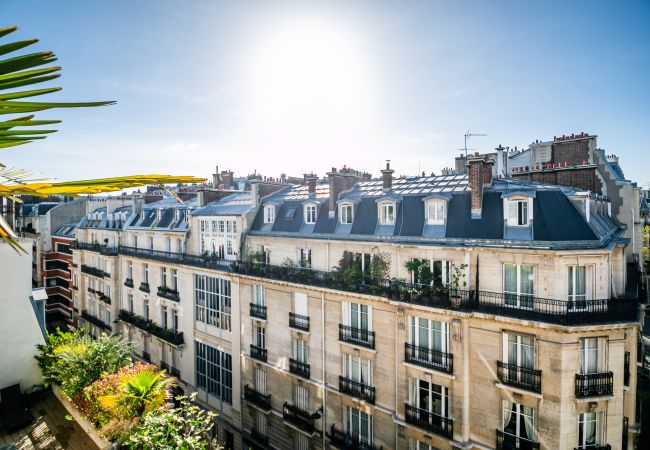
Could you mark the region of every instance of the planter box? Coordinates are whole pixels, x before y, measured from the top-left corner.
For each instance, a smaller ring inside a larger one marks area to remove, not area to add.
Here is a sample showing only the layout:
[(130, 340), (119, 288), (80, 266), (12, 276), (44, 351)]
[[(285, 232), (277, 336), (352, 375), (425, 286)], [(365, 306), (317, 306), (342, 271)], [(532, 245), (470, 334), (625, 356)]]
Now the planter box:
[(82, 429), (101, 450), (113, 449), (113, 445), (107, 440), (101, 436), (99, 434), (93, 425), (89, 421), (85, 419), (58, 386), (52, 384), (52, 391), (59, 401)]

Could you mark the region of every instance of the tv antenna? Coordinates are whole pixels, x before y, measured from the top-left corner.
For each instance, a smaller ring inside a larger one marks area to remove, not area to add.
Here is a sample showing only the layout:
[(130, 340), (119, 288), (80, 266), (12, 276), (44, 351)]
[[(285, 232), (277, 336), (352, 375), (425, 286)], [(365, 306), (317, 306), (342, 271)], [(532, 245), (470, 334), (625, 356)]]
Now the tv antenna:
[(467, 159), (468, 153), (467, 142), (469, 138), (474, 137), (480, 137), (487, 136), (487, 134), (477, 133), (472, 133), (470, 129), (464, 135), (464, 141), (465, 159)]

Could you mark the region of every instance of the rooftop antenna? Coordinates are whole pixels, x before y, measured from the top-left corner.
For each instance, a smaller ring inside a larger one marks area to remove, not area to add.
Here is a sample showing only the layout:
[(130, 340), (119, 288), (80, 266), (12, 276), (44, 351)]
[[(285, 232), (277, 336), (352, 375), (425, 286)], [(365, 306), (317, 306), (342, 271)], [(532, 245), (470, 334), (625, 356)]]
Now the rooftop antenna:
[(472, 133), (471, 130), (467, 130), (467, 131), (464, 135), (464, 142), (465, 156), (466, 160), (468, 155), (467, 148), (467, 141), (470, 137), (474, 137), (487, 136), (487, 134), (476, 133)]

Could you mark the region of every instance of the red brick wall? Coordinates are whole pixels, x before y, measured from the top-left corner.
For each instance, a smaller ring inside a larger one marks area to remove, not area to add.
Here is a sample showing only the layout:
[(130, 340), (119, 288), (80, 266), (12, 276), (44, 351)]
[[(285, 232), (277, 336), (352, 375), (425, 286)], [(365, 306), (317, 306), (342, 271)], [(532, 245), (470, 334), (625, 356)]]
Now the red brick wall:
[(567, 162), (571, 165), (582, 165), (584, 162), (589, 160), (589, 140), (587, 139), (582, 140), (563, 142), (557, 142), (552, 144), (552, 161), (556, 163), (562, 163)]
[(482, 159), (470, 159), (468, 162), (468, 180), (471, 191), (471, 210), (482, 209), (482, 202), (483, 186), (490, 183), (492, 180), (492, 166), (495, 162)]
[(602, 192), (600, 180), (597, 175), (597, 167), (584, 167), (582, 168), (574, 168), (558, 170), (548, 170), (525, 173), (512, 173), (512, 177), (530, 182), (571, 187), (578, 189), (588, 190), (599, 194)]

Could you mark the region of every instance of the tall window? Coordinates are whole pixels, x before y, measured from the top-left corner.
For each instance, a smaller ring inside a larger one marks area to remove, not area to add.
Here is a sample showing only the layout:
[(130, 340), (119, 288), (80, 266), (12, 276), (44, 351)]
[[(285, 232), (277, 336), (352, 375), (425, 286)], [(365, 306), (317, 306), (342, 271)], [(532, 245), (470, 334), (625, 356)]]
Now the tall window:
[(380, 205), (379, 212), (380, 210), (379, 219), (381, 225), (394, 225), (395, 221), (395, 205), (392, 203), (385, 203)]
[(411, 437), (409, 437), (409, 445), (408, 450), (436, 450), (436, 448), (429, 444)]
[[(449, 351), (449, 324), (444, 322), (416, 317), (409, 317), (409, 343), (414, 346), (446, 353)], [(416, 356), (429, 357), (428, 353), (420, 352), (415, 352)], [(424, 361), (427, 362), (435, 362), (433, 361)]]
[(517, 437), (526, 439), (534, 442), (534, 411), (532, 407), (529, 407), (505, 400), (503, 403), (503, 432), (513, 438)]
[(167, 252), (171, 253), (172, 251), (172, 241), (170, 237), (168, 237), (167, 240)]
[(312, 266), (312, 256), (311, 249), (307, 249), (303, 248), (304, 249), (300, 249), (300, 266), (304, 268), (311, 268)]
[(149, 249), (152, 250), (153, 250), (154, 244), (154, 240), (152, 236), (151, 235), (148, 239), (149, 245)]
[(161, 309), (161, 324), (163, 328), (167, 329), (168, 327), (168, 307), (162, 304)]
[(309, 317), (308, 308), (308, 298), (306, 294), (297, 292), (294, 293), (293, 306), (293, 312), (298, 315), (305, 317)]
[(261, 263), (262, 262), (266, 264), (270, 264), (270, 253), (271, 251), (270, 246), (264, 245), (260, 245), (259, 247), (262, 259)]
[(231, 284), (229, 280), (203, 275), (195, 274), (194, 278), (195, 282), (195, 310), (196, 320), (228, 331), (231, 331)]
[(260, 285), (254, 285), (253, 288), (253, 302), (255, 305), (264, 306), (265, 304), (265, 290), (264, 286)]
[(525, 368), (534, 369), (535, 367), (535, 341), (533, 336), (510, 333), (504, 333), (504, 353), (503, 355), (505, 363)]
[(527, 308), (533, 308), (534, 281), (534, 266), (526, 265), (504, 264), (504, 299), (507, 306)]
[(254, 370), (254, 384), (255, 390), (261, 394), (266, 395), (267, 391), (266, 375), (266, 371), (263, 368), (257, 367)]
[(128, 294), (128, 311), (131, 313), (135, 312), (134, 311), (134, 303), (133, 296), (132, 294)]
[(585, 338), (580, 340), (580, 345), (579, 368), (581, 374), (604, 373), (607, 369), (607, 338), (603, 337), (598, 337), (594, 338)]
[(586, 266), (568, 266), (568, 299), (571, 303), (570, 304), (571, 309), (578, 310), (583, 310), (588, 306), (586, 301), (590, 299), (589, 279), (591, 274), (590, 268)]
[(150, 316), (149, 311), (149, 302), (148, 300), (144, 300), (143, 303), (143, 315), (145, 320), (148, 321), (149, 321)]
[(275, 219), (275, 207), (271, 205), (267, 206), (265, 206), (264, 211), (264, 223), (269, 224), (273, 223)]
[(171, 288), (174, 290), (177, 290), (178, 288), (178, 276), (177, 269), (173, 269), (171, 270), (172, 278), (172, 284)]
[(432, 225), (437, 225), (444, 224), (445, 218), (445, 205), (446, 205), (444, 201), (430, 201), (427, 205), (427, 224)]
[(292, 395), (293, 401), (294, 406), (298, 407), (301, 411), (309, 411), (309, 391), (306, 387), (299, 385), (293, 385), (293, 391)]
[(343, 361), (343, 376), (348, 379), (362, 383), (368, 386), (373, 386), (373, 361), (351, 354), (345, 353), (342, 355)]
[[(421, 380), (416, 378), (410, 378), (409, 401), (410, 405), (427, 412), (435, 414), (437, 417), (433, 416), (431, 420), (437, 425), (442, 426), (441, 417), (448, 418), (448, 389), (425, 380)], [(438, 419), (438, 423), (434, 422)]]
[(137, 235), (133, 235), (133, 245), (136, 249), (138, 246), (138, 237)]
[(508, 203), (508, 226), (524, 226), (528, 225), (528, 199), (523, 200), (510, 200)]
[(353, 205), (349, 204), (343, 204), (339, 206), (340, 216), (340, 223), (343, 224), (352, 224), (353, 222)]
[(317, 209), (316, 205), (311, 205), (311, 204), (305, 206), (305, 223), (309, 224), (313, 224), (316, 223), (317, 215)]
[(144, 264), (143, 266), (144, 278), (144, 283), (148, 284), (149, 280), (148, 274), (149, 276), (148, 268), (148, 264)]
[(308, 362), (308, 349), (309, 345), (304, 339), (300, 338), (294, 338), (292, 343), (293, 345), (293, 359), (299, 362), (307, 364)]
[(160, 270), (160, 280), (161, 286), (167, 286), (167, 270), (165, 267), (161, 267)]
[(176, 309), (172, 309), (172, 330), (174, 333), (178, 333), (178, 323), (179, 319), (178, 314), (178, 310)]
[(356, 303), (342, 302), (343, 312), (343, 324), (352, 328), (368, 331), (372, 331), (371, 322), (371, 308), (367, 305)]
[(253, 326), (253, 334), (252, 338), (253, 340), (253, 345), (254, 345), (260, 348), (266, 348), (265, 329), (264, 327), (258, 326)]
[(131, 279), (132, 281), (133, 277), (133, 265), (132, 261), (128, 261), (127, 264), (127, 278)]
[(592, 449), (605, 444), (605, 416), (604, 412), (589, 412), (587, 413), (580, 414), (579, 419), (578, 442), (578, 449)]
[(262, 436), (267, 436), (267, 417), (264, 412), (256, 409), (254, 411), (254, 428), (257, 433)]
[(360, 443), (364, 444), (371, 445), (373, 440), (373, 420), (372, 416), (352, 407), (346, 406), (345, 409), (345, 421), (347, 433)]
[(231, 355), (220, 348), (199, 342), (195, 340), (196, 364), (196, 379), (197, 387), (201, 388), (226, 403), (232, 404), (232, 359)]

